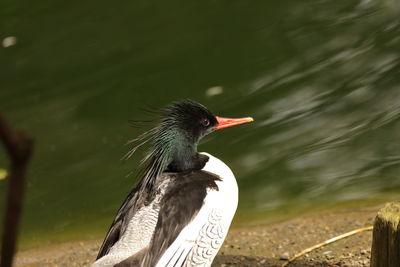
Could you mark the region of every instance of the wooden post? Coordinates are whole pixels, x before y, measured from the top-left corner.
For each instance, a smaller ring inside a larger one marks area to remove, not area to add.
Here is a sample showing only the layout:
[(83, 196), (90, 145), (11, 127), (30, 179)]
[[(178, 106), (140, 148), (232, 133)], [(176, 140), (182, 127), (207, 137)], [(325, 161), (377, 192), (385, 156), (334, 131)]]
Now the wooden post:
[(11, 267), (13, 263), (13, 259), (17, 246), (18, 228), (22, 210), (23, 202), (23, 198), (26, 180), (25, 179), (27, 166), (31, 156), (33, 148), (33, 144), (32, 139), (12, 129), (0, 111), (0, 138), (10, 159), (10, 168), (8, 178), (9, 181), (4, 220), (4, 225), (1, 252), (0, 267)]
[(399, 267), (400, 265), (400, 202), (395, 202), (391, 203), (387, 203), (386, 206), (379, 211), (375, 219), (373, 231), (373, 237), (371, 255), (371, 267)]

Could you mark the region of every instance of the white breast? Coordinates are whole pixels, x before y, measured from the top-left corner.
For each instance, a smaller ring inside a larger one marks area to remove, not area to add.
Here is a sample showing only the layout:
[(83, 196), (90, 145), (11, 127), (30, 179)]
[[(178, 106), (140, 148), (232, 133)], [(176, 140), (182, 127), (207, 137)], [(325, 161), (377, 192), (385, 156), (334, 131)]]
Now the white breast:
[(238, 204), (238, 188), (236, 180), (232, 172), (227, 165), (220, 160), (207, 153), (200, 153), (208, 156), (210, 158), (203, 170), (213, 173), (219, 176), (222, 180), (216, 182), (218, 186), (218, 190), (209, 189), (206, 196), (202, 207), (196, 216), (181, 232), (176, 239), (163, 255), (157, 264), (157, 267), (169, 267), (182, 265), (187, 267), (200, 266), (209, 267), (218, 252), (227, 234)]
[(230, 224), (237, 207), (238, 203), (238, 187), (237, 182), (230, 168), (223, 162), (219, 159), (207, 153), (203, 152), (201, 154), (207, 155), (210, 158), (203, 170), (213, 173), (219, 176), (222, 180), (216, 182), (218, 186), (219, 190), (208, 192), (214, 194), (208, 194), (204, 202), (205, 205), (208, 205), (225, 210), (224, 214), (228, 216), (224, 218), (229, 221), (228, 228)]

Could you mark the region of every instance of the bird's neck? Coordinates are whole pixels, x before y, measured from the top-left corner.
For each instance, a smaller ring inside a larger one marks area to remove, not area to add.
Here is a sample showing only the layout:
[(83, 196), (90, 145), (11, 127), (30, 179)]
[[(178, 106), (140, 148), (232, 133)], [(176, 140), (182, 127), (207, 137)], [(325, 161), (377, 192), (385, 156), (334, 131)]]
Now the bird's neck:
[(168, 158), (168, 163), (167, 167), (164, 171), (179, 172), (190, 170), (199, 170), (203, 168), (208, 160), (208, 157), (200, 154), (197, 151), (197, 144), (198, 140), (194, 140), (189, 136), (184, 133), (175, 130), (175, 131), (166, 134), (163, 136), (169, 136), (162, 141), (164, 148), (163, 151), (167, 152), (163, 155)]
[(199, 154), (197, 151), (197, 144), (198, 140), (194, 140), (183, 133), (173, 129), (164, 129), (161, 134), (155, 137), (153, 144), (153, 148), (149, 153), (146, 159), (147, 163), (143, 180), (140, 185), (141, 189), (149, 193), (146, 197), (150, 199), (154, 196), (155, 191), (153, 189), (158, 176), (163, 172), (182, 172), (192, 170), (201, 170), (206, 164), (209, 159), (208, 155)]
[(171, 160), (168, 166), (167, 171), (180, 172), (190, 170), (199, 170), (203, 168), (208, 160), (208, 157), (200, 154), (197, 151), (197, 144), (190, 141), (191, 140), (186, 140), (182, 141), (177, 139), (171, 150), (170, 157)]
[(176, 156), (168, 166), (167, 171), (176, 172), (181, 172), (191, 170), (199, 170), (203, 168), (208, 160), (208, 156), (202, 155), (196, 152), (197, 153), (186, 153), (185, 151), (184, 155)]

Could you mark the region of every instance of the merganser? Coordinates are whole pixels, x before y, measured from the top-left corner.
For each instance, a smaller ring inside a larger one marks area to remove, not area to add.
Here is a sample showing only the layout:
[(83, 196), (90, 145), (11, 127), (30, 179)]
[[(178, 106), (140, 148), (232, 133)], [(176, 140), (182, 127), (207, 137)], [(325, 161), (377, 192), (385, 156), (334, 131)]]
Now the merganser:
[(184, 100), (172, 104), (165, 108), (159, 125), (133, 140), (134, 146), (127, 155), (128, 159), (139, 147), (148, 142), (152, 142), (152, 148), (143, 161), (145, 165), (143, 177), (129, 194), (120, 208), (106, 236), (92, 267), (117, 266), (165, 267), (180, 266), (210, 266), (226, 236), (238, 204), (238, 188), (236, 180), (230, 168), (219, 159), (207, 153), (197, 153), (197, 144), (202, 137), (216, 130), (253, 121), (251, 117), (234, 119), (215, 116), (204, 106), (191, 100)]

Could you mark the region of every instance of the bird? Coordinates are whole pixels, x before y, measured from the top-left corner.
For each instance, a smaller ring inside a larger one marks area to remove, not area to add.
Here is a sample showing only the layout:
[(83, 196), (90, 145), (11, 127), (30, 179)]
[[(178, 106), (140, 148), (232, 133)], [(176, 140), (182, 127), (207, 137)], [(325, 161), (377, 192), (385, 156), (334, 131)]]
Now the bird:
[(203, 105), (192, 100), (185, 99), (173, 103), (162, 109), (158, 124), (131, 141), (132, 148), (124, 158), (129, 158), (140, 147), (147, 143), (151, 147), (142, 161), (143, 169), (140, 180), (128, 195), (118, 211), (104, 240), (92, 267), (101, 267), (112, 266), (119, 267), (134, 266), (147, 267), (210, 266), (226, 237), (238, 204), (238, 186), (234, 175), (231, 170), (224, 162), (208, 153), (196, 151), (199, 141), (205, 136), (216, 130), (254, 121), (252, 117), (236, 118), (227, 118), (216, 116)]

